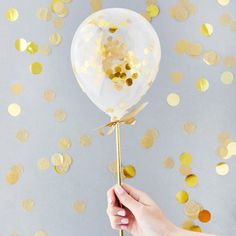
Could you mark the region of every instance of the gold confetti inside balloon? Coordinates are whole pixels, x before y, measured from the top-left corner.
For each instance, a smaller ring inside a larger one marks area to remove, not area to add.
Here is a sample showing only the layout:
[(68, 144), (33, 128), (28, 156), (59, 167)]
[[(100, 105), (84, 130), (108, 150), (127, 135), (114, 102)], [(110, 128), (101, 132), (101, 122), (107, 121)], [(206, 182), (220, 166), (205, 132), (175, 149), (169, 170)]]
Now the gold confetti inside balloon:
[[(71, 54), (72, 67), (78, 82), (82, 89), (95, 104), (99, 108), (106, 113), (112, 118), (119, 118), (126, 114), (128, 109), (138, 102), (151, 86), (158, 72), (161, 55), (160, 43), (157, 34), (149, 22), (137, 13), (127, 9), (112, 8), (99, 11), (93, 14), (83, 21), (77, 30), (72, 41)], [(154, 16), (158, 13), (156, 8), (150, 7), (150, 10)]]
[(179, 191), (176, 195), (176, 200), (181, 204), (183, 204), (187, 202), (189, 198), (189, 196), (187, 192), (183, 190)]

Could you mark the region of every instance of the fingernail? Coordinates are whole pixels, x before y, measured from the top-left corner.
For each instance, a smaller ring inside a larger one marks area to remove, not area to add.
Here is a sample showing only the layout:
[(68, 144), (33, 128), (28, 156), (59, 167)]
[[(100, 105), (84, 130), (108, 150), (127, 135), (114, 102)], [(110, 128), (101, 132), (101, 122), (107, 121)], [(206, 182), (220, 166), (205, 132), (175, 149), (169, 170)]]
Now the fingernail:
[(112, 201), (111, 197), (108, 197), (107, 200), (110, 205), (112, 202)]
[(129, 222), (128, 218), (123, 218), (122, 220), (121, 218), (121, 223), (124, 224), (128, 224)]
[(120, 195), (125, 192), (124, 191), (124, 190), (121, 186), (117, 185), (116, 184), (115, 189), (116, 193)]
[(125, 211), (123, 210), (121, 210), (116, 213), (120, 216), (125, 216)]

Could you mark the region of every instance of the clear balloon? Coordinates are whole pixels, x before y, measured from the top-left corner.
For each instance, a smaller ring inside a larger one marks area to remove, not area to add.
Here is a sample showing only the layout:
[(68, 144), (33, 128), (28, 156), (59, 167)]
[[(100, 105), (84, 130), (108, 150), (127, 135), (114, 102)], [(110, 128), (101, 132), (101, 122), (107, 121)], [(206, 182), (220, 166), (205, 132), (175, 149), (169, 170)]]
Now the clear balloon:
[(77, 30), (72, 41), (71, 54), (72, 67), (78, 82), (83, 90), (96, 106), (106, 113), (113, 119), (119, 119), (128, 112), (126, 111), (138, 102), (151, 86), (159, 70), (161, 51), (159, 39), (151, 24), (141, 15), (131, 10), (118, 8), (112, 8), (99, 11), (91, 15), (83, 21)]

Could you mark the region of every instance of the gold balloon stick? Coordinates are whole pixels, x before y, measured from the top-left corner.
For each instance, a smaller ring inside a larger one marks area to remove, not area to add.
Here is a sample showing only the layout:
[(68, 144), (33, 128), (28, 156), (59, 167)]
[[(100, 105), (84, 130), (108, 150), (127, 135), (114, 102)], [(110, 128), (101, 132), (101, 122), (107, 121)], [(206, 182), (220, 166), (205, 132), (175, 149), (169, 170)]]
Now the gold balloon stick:
[[(121, 185), (121, 153), (120, 136), (120, 126), (119, 122), (117, 122), (115, 128), (116, 126), (116, 145), (117, 161), (117, 184), (120, 185)], [(119, 230), (119, 236), (124, 236), (124, 232), (121, 228), (121, 230)], [(122, 205), (120, 202), (120, 207), (122, 207)]]

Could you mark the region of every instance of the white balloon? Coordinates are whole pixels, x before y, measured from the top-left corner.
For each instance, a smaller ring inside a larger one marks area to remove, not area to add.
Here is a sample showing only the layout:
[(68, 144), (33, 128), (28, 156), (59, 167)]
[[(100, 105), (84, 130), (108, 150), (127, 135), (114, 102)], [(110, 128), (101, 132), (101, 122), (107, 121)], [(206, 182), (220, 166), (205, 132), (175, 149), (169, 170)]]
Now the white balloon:
[(159, 66), (161, 57), (161, 51), (159, 39), (151, 24), (141, 15), (131, 10), (118, 8), (111, 8), (95, 12), (83, 21), (76, 31), (72, 42), (71, 51), (71, 57), (72, 67), (78, 82), (82, 89), (93, 102), (98, 107), (112, 118), (121, 118), (127, 111), (130, 108), (138, 102), (151, 86), (159, 70)]

